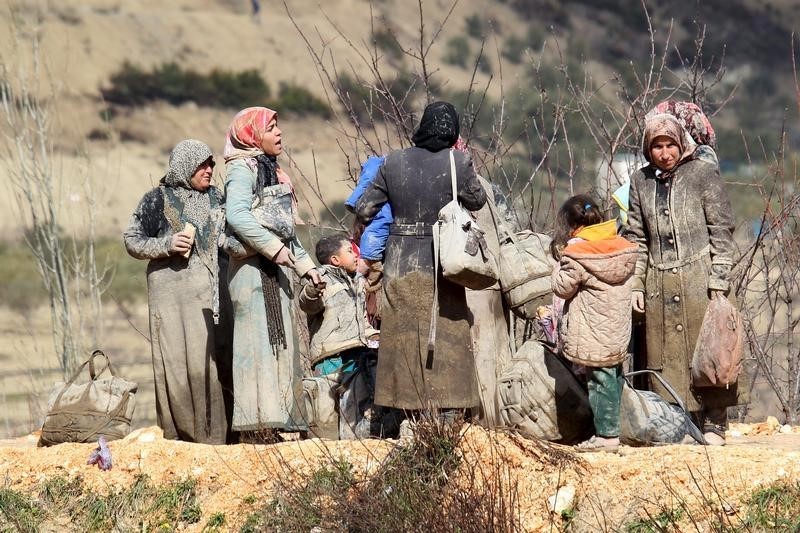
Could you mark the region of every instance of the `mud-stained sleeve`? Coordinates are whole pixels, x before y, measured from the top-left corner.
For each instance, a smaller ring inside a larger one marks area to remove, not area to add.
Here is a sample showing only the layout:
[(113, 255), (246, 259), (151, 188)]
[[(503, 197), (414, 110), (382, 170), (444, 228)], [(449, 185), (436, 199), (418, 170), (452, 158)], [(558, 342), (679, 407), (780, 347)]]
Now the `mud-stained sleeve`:
[(628, 225), (623, 234), (626, 239), (638, 245), (638, 254), (632, 284), (632, 290), (637, 291), (644, 291), (648, 260), (648, 240), (644, 224), (641, 200), (639, 194), (640, 183), (644, 179), (644, 175), (640, 169), (632, 175), (631, 180), (629, 196)]
[(559, 297), (565, 300), (571, 299), (577, 292), (581, 285), (585, 270), (578, 262), (568, 257), (562, 257), (559, 265), (554, 271), (551, 278), (551, 283), (554, 294)]
[(274, 234), (260, 225), (255, 219), (251, 212), (255, 179), (254, 173), (242, 161), (235, 161), (227, 165), (228, 176), (225, 186), (226, 212), (226, 221), (239, 239), (267, 258), (272, 259), (284, 246), (283, 242)]
[(314, 288), (312, 282), (308, 282), (303, 285), (303, 290), (300, 291), (299, 300), (299, 305), (302, 311), (309, 315), (314, 315), (324, 311), (324, 305), (323, 294), (319, 292), (314, 296), (309, 295), (308, 291)]
[(471, 211), (477, 211), (486, 203), (487, 199), (486, 193), (475, 171), (471, 158), (463, 154), (460, 154), (464, 157), (458, 166), (459, 170), (457, 174), (458, 196), (459, 201), (464, 208)]
[(167, 257), (171, 254), (169, 250), (172, 236), (171, 231), (162, 236), (158, 236), (159, 230), (158, 218), (162, 216), (163, 210), (163, 196), (157, 188), (144, 195), (130, 219), (128, 227), (122, 234), (127, 252), (133, 257), (139, 259), (155, 259)]
[(734, 245), (732, 234), (734, 227), (734, 219), (730, 202), (724, 184), (717, 169), (709, 167), (709, 171), (701, 177), (705, 185), (703, 192), (703, 206), (706, 224), (708, 229), (711, 258), (711, 269), (708, 285), (710, 289), (725, 291), (729, 290), (729, 276), (733, 261)]
[(295, 236), (289, 244), (290, 249), (295, 257), (295, 264), (294, 269), (298, 276), (302, 278), (304, 276), (311, 270), (317, 267), (316, 266), (311, 257), (296, 237)]
[(389, 200), (388, 193), (387, 182), (385, 174), (385, 170), (390, 161), (387, 157), (386, 163), (381, 166), (376, 176), (355, 204), (354, 212), (358, 218), (362, 223), (367, 224), (375, 217), (385, 203)]

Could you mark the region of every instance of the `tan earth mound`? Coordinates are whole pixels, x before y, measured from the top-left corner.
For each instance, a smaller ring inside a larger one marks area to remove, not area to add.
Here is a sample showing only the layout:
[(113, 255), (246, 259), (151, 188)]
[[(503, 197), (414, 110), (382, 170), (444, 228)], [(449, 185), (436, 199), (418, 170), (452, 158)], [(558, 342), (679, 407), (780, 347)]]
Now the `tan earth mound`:
[[(778, 481), (800, 481), (800, 430), (781, 433), (780, 425), (766, 438), (763, 433), (770, 423), (732, 426), (727, 446), (717, 448), (681, 445), (646, 448), (621, 447), (619, 454), (593, 453), (574, 455), (568, 447), (530, 441), (511, 435), (467, 426), (459, 446), (464, 458), (459, 476), (482, 478), (506, 474), (516, 484), (524, 529), (534, 531), (561, 524), (561, 517), (549, 511), (548, 500), (560, 486), (575, 489), (573, 526), (578, 530), (615, 529), (648, 510), (655, 515), (670, 502), (681, 502), (701, 515), (703, 509), (716, 506), (734, 514), (742, 501), (758, 487)], [(0, 442), (0, 476), (8, 488), (33, 492), (47, 477), (82, 477), (86, 486), (99, 491), (129, 486), (138, 474), (147, 474), (156, 485), (191, 477), (198, 481), (198, 501), (204, 517), (186, 531), (200, 531), (210, 515), (220, 512), (235, 517), (247, 495), (255, 495), (259, 502), (266, 502), (278, 482), (293, 476), (305, 477), (335, 459), (349, 461), (356, 476), (370, 476), (398, 442), (378, 439), (358, 442), (307, 440), (268, 445), (211, 446), (164, 440), (159, 428), (145, 428), (132, 433), (126, 439), (109, 443), (115, 466), (107, 473), (85, 463), (95, 445), (65, 444), (49, 448), (35, 448), (36, 435)]]

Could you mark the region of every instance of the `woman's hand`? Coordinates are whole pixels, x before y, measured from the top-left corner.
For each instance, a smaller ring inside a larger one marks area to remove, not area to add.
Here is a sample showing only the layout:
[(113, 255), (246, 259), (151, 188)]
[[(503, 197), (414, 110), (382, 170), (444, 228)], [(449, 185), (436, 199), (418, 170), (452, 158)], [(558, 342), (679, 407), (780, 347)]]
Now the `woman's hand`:
[(184, 254), (190, 250), (192, 245), (192, 237), (186, 232), (183, 231), (173, 234), (170, 244), (169, 250), (171, 254)]
[(715, 297), (719, 296), (724, 298), (725, 296), (725, 292), (727, 291), (713, 289), (709, 289), (708, 294), (709, 292), (709, 299), (713, 300)]
[(633, 310), (639, 313), (645, 313), (645, 304), (644, 293), (641, 291), (633, 291), (632, 294), (631, 301)]
[(280, 266), (293, 267), (295, 263), (295, 257), (288, 247), (283, 246), (280, 250), (272, 259), (273, 262)]
[(316, 289), (320, 290), (324, 289), (326, 283), (322, 279), (320, 273), (315, 269), (311, 269), (305, 276), (309, 278), (309, 279), (313, 284)]

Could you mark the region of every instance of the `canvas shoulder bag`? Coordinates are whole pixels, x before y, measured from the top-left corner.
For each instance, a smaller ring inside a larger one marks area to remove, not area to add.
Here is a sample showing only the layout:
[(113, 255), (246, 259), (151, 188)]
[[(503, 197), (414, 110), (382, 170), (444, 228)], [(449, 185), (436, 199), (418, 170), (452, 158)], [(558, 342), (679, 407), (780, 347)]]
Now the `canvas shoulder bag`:
[(484, 232), (477, 224), (470, 213), (458, 203), (455, 162), (453, 153), (451, 149), (449, 155), (452, 192), (452, 200), (439, 211), (438, 220), (433, 226), (434, 255), (441, 265), (443, 276), (453, 282), (473, 290), (481, 290), (489, 288), (497, 282), (498, 278), (497, 260), (489, 250)]
[[(121, 438), (128, 434), (135, 406), (135, 395), (139, 384), (118, 377), (106, 355), (100, 350), (95, 350), (66, 383), (57, 383), (51, 391), (48, 403), (48, 410), (42, 430), (39, 445), (46, 446), (67, 442), (82, 443), (96, 441), (102, 434), (108, 441)], [(75, 383), (87, 365), (89, 369), (90, 381), (79, 384)], [(106, 366), (98, 371), (94, 361), (99, 358), (105, 359)], [(98, 377), (107, 369), (110, 377), (102, 378)]]

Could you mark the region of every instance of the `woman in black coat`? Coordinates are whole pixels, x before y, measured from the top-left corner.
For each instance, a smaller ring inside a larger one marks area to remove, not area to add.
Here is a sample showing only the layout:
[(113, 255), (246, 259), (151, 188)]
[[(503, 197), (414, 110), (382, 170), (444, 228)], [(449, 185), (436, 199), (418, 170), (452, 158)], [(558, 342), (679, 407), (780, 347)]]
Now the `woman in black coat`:
[[(470, 329), (472, 318), (467, 306), (464, 288), (443, 278), (440, 271), (435, 273), (431, 230), (441, 208), (452, 200), (449, 154), (459, 135), (459, 117), (451, 103), (435, 102), (426, 107), (419, 127), (412, 139), (413, 147), (395, 151), (388, 155), (377, 176), (355, 206), (356, 213), (365, 223), (376, 215), (384, 203), (390, 203), (394, 218), (385, 252), (381, 333), (375, 400), (376, 404), (405, 410), (471, 408), (480, 404), (475, 374)], [(458, 199), (467, 210), (479, 210), (486, 201), (486, 195), (474, 171), (471, 159), (465, 153), (454, 151)], [(428, 346), (434, 290), (434, 275), (438, 276), (439, 309), (434, 349), (429, 353)]]

